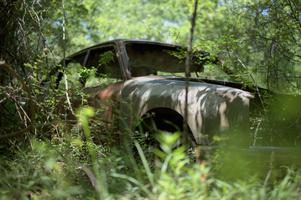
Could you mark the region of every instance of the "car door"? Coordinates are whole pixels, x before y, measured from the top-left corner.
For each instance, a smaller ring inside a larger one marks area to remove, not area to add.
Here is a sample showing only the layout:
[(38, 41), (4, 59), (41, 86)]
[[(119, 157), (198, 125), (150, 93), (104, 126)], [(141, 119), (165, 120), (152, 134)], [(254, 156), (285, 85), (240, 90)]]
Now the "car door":
[(84, 92), (89, 95), (88, 104), (92, 106), (97, 109), (97, 116), (104, 120), (110, 127), (114, 117), (114, 113), (117, 113), (120, 90), (122, 87), (124, 78), (122, 68), (120, 64), (120, 60), (117, 49), (115, 45), (106, 45), (100, 47), (94, 48), (89, 50), (86, 60), (84, 65), (86, 69), (93, 69), (93, 75), (89, 77), (85, 80)]
[[(75, 110), (81, 106), (88, 105), (95, 108), (97, 120), (103, 121), (110, 126), (113, 120), (113, 112), (117, 109), (118, 105), (119, 92), (123, 82), (123, 76), (116, 48), (113, 44), (111, 44), (91, 48), (68, 57), (67, 64), (65, 71), (68, 81), (68, 92), (72, 101), (71, 103)], [(65, 85), (63, 80), (59, 82), (59, 87), (64, 90)]]

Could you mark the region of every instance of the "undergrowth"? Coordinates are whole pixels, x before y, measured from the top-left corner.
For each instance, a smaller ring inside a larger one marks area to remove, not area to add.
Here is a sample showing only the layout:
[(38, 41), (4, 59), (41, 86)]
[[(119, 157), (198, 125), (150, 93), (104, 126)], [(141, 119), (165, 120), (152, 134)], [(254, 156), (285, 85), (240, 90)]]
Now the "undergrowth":
[[(156, 162), (151, 164), (144, 154), (140, 144), (134, 141), (134, 145), (139, 153), (140, 163), (136, 161), (126, 147), (115, 145), (115, 147), (104, 145), (97, 145), (92, 141), (93, 134), (89, 127), (89, 118), (93, 116), (93, 109), (84, 107), (78, 114), (78, 119), (81, 123), (81, 127), (77, 129), (72, 129), (71, 133), (58, 135), (51, 138), (40, 138), (33, 136), (29, 141), (29, 145), (18, 148), (0, 156), (0, 171), (1, 175), (0, 184), (0, 199), (163, 199), (284, 199), (300, 199), (300, 183), (301, 173), (297, 171), (287, 170), (286, 175), (280, 178), (268, 180), (261, 178), (256, 178), (254, 174), (249, 174), (242, 178), (238, 178), (230, 181), (218, 175), (215, 169), (227, 167), (220, 163), (221, 166), (217, 167), (208, 162), (195, 162), (187, 155), (184, 147), (173, 148), (179, 138), (179, 134), (162, 134), (160, 138), (161, 148), (155, 151)], [(234, 167), (236, 161), (231, 163)], [(240, 170), (244, 170), (242, 165)]]

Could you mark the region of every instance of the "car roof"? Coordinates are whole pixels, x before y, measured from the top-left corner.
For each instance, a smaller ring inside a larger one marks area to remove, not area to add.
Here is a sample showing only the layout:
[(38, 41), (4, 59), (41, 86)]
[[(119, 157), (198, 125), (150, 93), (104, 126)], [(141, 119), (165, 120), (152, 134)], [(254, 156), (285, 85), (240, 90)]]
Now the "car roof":
[(183, 46), (178, 45), (174, 44), (161, 42), (149, 40), (128, 39), (127, 39), (116, 39), (112, 40), (96, 44), (93, 45), (86, 48), (82, 49), (79, 51), (65, 58), (65, 60), (68, 60), (89, 50), (92, 49), (99, 47), (105, 46), (107, 45), (111, 45), (115, 44), (115, 45), (121, 42), (125, 44), (131, 44), (129, 43), (138, 44), (136, 43), (145, 44), (151, 44), (155, 45), (162, 46), (162, 48), (166, 47), (173, 48), (183, 48)]

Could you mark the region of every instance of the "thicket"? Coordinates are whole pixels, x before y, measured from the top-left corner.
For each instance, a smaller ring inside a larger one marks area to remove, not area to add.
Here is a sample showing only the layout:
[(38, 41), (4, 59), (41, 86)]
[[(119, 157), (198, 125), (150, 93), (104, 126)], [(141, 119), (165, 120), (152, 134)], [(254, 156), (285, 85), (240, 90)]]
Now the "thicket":
[[(96, 121), (92, 118), (94, 110), (83, 108), (71, 122), (66, 116), (70, 109), (67, 97), (73, 88), (55, 89), (55, 76), (49, 77), (50, 72), (58, 65), (63, 56), (90, 44), (116, 38), (134, 38), (166, 41), (186, 45), (190, 14), (192, 9), (192, 4), (184, 0), (170, 1), (143, 1), (131, 0), (126, 4), (122, 1), (49, 1), (12, 1), (0, 0), (0, 143), (1, 147), (0, 166), (0, 199), (87, 199), (234, 199), (298, 199), (300, 195), (300, 173), (287, 168), (281, 170), (288, 173), (275, 173), (274, 162), (264, 160), (272, 165), (262, 170), (259, 166), (263, 160), (251, 161), (234, 152), (220, 152), (211, 156), (209, 162), (195, 162), (193, 155), (187, 156), (184, 147), (172, 148), (179, 135), (163, 135), (160, 140), (162, 152), (155, 155), (155, 162), (151, 163), (146, 159), (139, 143), (132, 144), (138, 151), (138, 158), (131, 154), (130, 149), (116, 144), (114, 136), (117, 131), (106, 128), (101, 121)], [(301, 5), (297, 0), (263, 1), (208, 1), (200, 1), (194, 43), (196, 47), (212, 52), (220, 57), (222, 64), (220, 68), (207, 68), (204, 76), (222, 79), (234, 79), (241, 82), (263, 86), (276, 91), (300, 93), (300, 36), (301, 30), (300, 15)], [(62, 106), (66, 112), (58, 112), (58, 105)], [(240, 174), (233, 180), (232, 174)], [(82, 126), (76, 125), (79, 121)]]

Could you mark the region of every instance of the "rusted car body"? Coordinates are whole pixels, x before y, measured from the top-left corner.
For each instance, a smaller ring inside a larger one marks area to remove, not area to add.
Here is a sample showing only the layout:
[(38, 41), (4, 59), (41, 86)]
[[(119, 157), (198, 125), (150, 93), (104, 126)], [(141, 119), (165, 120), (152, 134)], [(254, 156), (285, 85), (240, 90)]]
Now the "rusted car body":
[[(149, 41), (131, 40), (114, 40), (84, 49), (66, 58), (64, 63), (67, 67), (71, 63), (78, 63), (82, 66), (88, 68), (95, 67), (98, 74), (105, 74), (109, 77), (116, 78), (116, 82), (104, 87), (95, 87), (83, 89), (90, 95), (89, 100), (89, 104), (95, 107), (99, 107), (106, 105), (104, 118), (109, 122), (113, 121), (119, 125), (121, 130), (126, 130), (133, 131), (146, 116), (154, 116), (157, 125), (163, 129), (170, 129), (169, 123), (181, 130), (183, 129), (183, 123), (187, 123), (191, 134), (191, 141), (197, 144), (209, 144), (215, 134), (235, 129), (248, 130), (250, 100), (254, 97), (250, 92), (241, 89), (241, 85), (220, 81), (193, 78), (189, 78), (188, 106), (188, 117), (184, 121), (185, 103), (185, 78), (170, 75), (185, 72), (185, 67), (183, 54), (184, 48), (176, 45)], [(199, 51), (193, 54), (192, 61), (191, 72), (202, 72), (204, 68), (205, 63), (212, 62), (217, 62), (207, 52)], [(109, 55), (110, 59), (105, 60), (103, 55)], [(112, 104), (105, 104), (110, 100)], [(63, 75), (59, 75), (59, 81)]]

